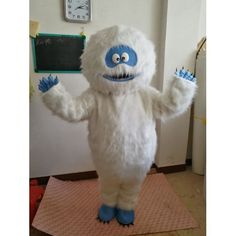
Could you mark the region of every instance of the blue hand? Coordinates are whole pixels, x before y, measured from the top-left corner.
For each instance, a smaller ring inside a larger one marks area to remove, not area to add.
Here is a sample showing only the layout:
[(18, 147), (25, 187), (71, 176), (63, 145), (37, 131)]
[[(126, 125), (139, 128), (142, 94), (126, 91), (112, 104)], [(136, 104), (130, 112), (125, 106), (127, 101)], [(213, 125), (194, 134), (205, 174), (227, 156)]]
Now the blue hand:
[(43, 92), (43, 93), (47, 91), (52, 87), (57, 84), (58, 84), (59, 80), (58, 81), (57, 75), (54, 79), (51, 75), (51, 74), (47, 77), (49, 78), (45, 78), (43, 77), (38, 86), (38, 89)]
[(176, 69), (175, 75), (184, 79), (194, 82), (196, 82), (196, 77), (194, 77), (194, 75), (190, 72), (187, 70), (187, 71), (183, 68), (180, 70), (178, 70)]

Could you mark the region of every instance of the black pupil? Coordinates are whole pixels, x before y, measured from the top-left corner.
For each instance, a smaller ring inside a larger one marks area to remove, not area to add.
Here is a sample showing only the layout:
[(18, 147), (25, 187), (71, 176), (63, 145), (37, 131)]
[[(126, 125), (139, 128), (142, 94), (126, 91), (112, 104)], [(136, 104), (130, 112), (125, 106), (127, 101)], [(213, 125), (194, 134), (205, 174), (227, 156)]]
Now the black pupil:
[(115, 60), (119, 61), (121, 59), (117, 57), (117, 59)]

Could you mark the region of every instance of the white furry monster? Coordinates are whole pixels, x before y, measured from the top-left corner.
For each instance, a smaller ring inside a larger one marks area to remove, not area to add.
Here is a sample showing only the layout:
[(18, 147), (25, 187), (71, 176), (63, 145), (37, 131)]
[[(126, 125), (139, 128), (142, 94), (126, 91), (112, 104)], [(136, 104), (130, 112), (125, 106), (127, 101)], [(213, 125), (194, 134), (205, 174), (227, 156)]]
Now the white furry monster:
[(155, 128), (157, 119), (163, 119), (183, 113), (190, 105), (196, 89), (195, 79), (189, 72), (184, 70), (177, 71), (171, 80), (167, 89), (162, 93), (149, 85), (155, 70), (155, 54), (153, 44), (140, 32), (135, 29), (123, 26), (114, 26), (100, 31), (91, 36), (82, 56), (82, 64), (83, 72), (91, 87), (80, 96), (73, 98), (65, 89), (59, 81), (51, 76), (40, 81), (39, 88), (43, 93), (43, 100), (47, 107), (52, 110), (55, 114), (68, 121), (75, 122), (87, 119), (88, 123), (89, 135), (88, 139), (99, 178), (101, 189), (102, 204), (98, 213), (98, 220), (108, 222), (115, 217), (120, 224), (125, 225), (134, 224), (134, 210), (140, 188), (142, 183), (154, 160), (157, 146), (157, 140)]

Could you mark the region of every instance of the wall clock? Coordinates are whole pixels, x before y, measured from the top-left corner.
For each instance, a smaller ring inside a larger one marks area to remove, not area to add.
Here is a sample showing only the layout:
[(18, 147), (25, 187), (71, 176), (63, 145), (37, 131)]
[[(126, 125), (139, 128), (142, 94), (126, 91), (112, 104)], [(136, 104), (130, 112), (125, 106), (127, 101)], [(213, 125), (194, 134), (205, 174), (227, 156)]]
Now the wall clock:
[(64, 0), (64, 13), (66, 21), (73, 22), (83, 23), (87, 23), (91, 21), (91, 0)]

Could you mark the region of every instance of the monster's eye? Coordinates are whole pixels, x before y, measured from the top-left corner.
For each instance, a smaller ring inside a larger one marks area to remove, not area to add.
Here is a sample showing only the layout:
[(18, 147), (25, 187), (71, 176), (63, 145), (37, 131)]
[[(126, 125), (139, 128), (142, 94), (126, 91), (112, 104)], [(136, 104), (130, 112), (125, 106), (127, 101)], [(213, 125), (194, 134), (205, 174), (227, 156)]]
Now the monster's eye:
[(128, 53), (124, 52), (123, 54), (122, 52), (121, 58), (123, 62), (128, 62), (129, 61), (129, 57)]
[(136, 53), (133, 49), (126, 45), (118, 45), (113, 47), (108, 50), (105, 56), (105, 63), (109, 68), (113, 68), (119, 65), (126, 64), (126, 66), (130, 66), (133, 67), (137, 64), (138, 58)]
[(112, 61), (116, 64), (118, 64), (120, 62), (120, 58), (119, 54), (116, 54), (116, 53), (112, 55)]

